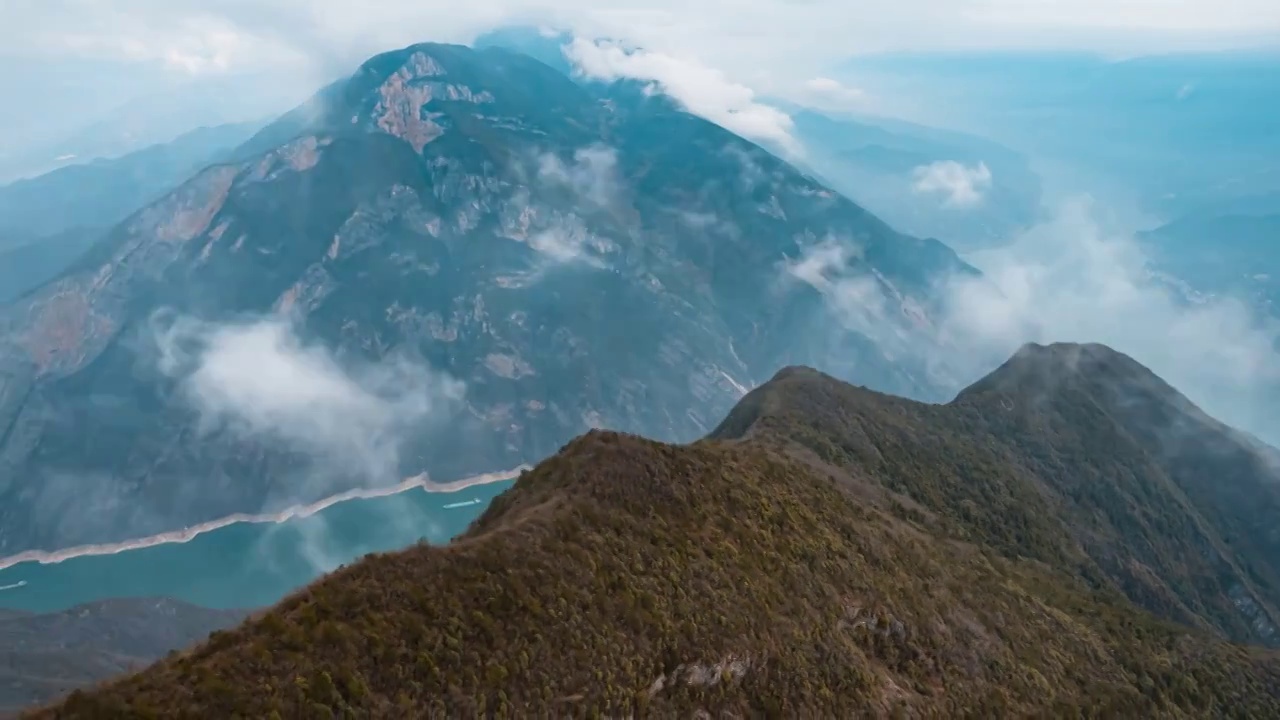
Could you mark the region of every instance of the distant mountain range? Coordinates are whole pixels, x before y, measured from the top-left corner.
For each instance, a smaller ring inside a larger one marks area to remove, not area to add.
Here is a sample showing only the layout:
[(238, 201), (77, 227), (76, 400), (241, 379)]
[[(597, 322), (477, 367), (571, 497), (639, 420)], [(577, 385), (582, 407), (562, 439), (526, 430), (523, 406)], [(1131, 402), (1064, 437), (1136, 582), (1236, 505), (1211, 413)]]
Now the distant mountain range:
[(1110, 196), (1120, 206), (1136, 205), (1159, 217), (1175, 219), (1184, 215), (1275, 213), (1280, 206), (1280, 170), (1272, 159), (1280, 155), (1280, 138), (1271, 119), (1280, 109), (1280, 51), (1179, 53), (1119, 59), (1094, 54), (1023, 51), (976, 53), (895, 53), (851, 59), (837, 76), (854, 78), (867, 92), (903, 101), (890, 110), (910, 118), (946, 118), (948, 126), (987, 133), (1014, 147), (1056, 164), (1058, 175), (1083, 175), (1085, 186)]
[(33, 717), (290, 717), (306, 712), (356, 716), (585, 714), (1008, 717), (1046, 714), (1115, 717), (1271, 717), (1280, 711), (1280, 655), (1223, 639), (1276, 645), (1280, 575), (1273, 519), (1280, 508), (1280, 456), (1214, 421), (1134, 360), (1098, 345), (1031, 345), (946, 405), (927, 405), (854, 387), (807, 368), (787, 368), (743, 398), (707, 439), (682, 447), (593, 430), (525, 474), (453, 545), (374, 556), (330, 575), (263, 614), (136, 675), (87, 691)]
[[(260, 123), (242, 123), (199, 128), (186, 133), (171, 141), (154, 145), (112, 159), (97, 159), (67, 166), (35, 178), (17, 181), (0, 187), (0, 217), (5, 235), (34, 238), (51, 235), (78, 227), (108, 227), (117, 223), (136, 210), (155, 200), (244, 142), (260, 128)], [(6, 245), (15, 244), (7, 237), (0, 239)]]
[(27, 707), (48, 702), (72, 690), (127, 671), (140, 669), (168, 653), (206, 638), (211, 632), (242, 620), (246, 612), (207, 610), (169, 599), (145, 598), (95, 602), (55, 613), (35, 614), (0, 610), (0, 718)]
[(244, 141), (258, 128), (254, 123), (195, 129), (166, 144), (155, 145), (118, 158), (68, 166), (35, 178), (0, 186), (0, 302), (8, 302), (27, 291), (48, 282), (97, 242), (111, 226), (169, 191)]
[[(361, 485), (391, 485), (425, 470), (441, 480), (538, 461), (584, 430), (604, 426), (680, 441), (703, 435), (738, 397), (786, 363), (810, 363), (884, 390), (939, 400), (952, 392), (932, 329), (941, 278), (978, 276), (944, 244), (900, 234), (856, 204), (742, 138), (626, 84), (588, 88), (534, 59), (504, 49), (424, 44), (377, 56), (176, 189), (118, 224), (59, 277), (0, 310), (0, 553), (126, 539), (242, 512), (270, 510)], [(325, 374), (324, 395), (298, 395), (287, 383), (301, 370)], [(300, 364), (288, 370), (271, 363), (284, 353)]]

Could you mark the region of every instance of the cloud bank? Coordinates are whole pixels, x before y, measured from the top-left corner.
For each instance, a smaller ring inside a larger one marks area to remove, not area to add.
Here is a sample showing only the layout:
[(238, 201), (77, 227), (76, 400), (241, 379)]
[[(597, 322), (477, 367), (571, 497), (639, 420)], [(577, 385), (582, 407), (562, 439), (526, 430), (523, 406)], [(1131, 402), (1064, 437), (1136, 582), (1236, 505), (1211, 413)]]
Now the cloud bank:
[(867, 109), (869, 98), (867, 92), (860, 88), (852, 87), (833, 78), (820, 76), (808, 79), (802, 83), (798, 91), (792, 97), (798, 102), (812, 108), (836, 113), (857, 111)]
[[(984, 272), (991, 284), (968, 281), (951, 282), (946, 289), (949, 311), (942, 324), (951, 337), (974, 349), (969, 358), (1005, 356), (1024, 342), (1100, 342), (1134, 357), (1218, 419), (1255, 433), (1273, 443), (1280, 443), (1280, 417), (1275, 400), (1280, 397), (1280, 329), (1274, 319), (1262, 317), (1240, 301), (1228, 297), (1191, 299), (1147, 270), (1147, 259), (1131, 234), (1106, 228), (1098, 219), (1099, 211), (1091, 199), (1079, 196), (1064, 203), (1049, 222), (1034, 229), (1011, 246), (974, 255), (967, 258)], [(990, 368), (975, 366), (963, 369), (972, 380)]]
[(377, 363), (343, 362), (323, 346), (302, 341), (288, 320), (273, 318), (233, 323), (209, 323), (183, 316), (156, 327), (160, 372), (178, 381), (181, 394), (198, 414), (204, 432), (229, 431), (247, 438), (280, 443), (315, 460), (315, 471), (353, 476), (368, 486), (400, 481), (400, 450), (408, 435), (426, 421), (449, 416), (464, 396), (465, 384), (408, 357), (393, 357)]
[(1212, 416), (1280, 447), (1280, 323), (1231, 297), (1194, 297), (1149, 271), (1148, 260), (1130, 232), (1109, 227), (1102, 211), (1088, 195), (1062, 201), (1045, 223), (1033, 228), (1008, 246), (969, 255), (965, 259), (986, 274), (981, 278), (955, 276), (942, 280), (935, 289), (941, 300), (941, 312), (934, 314), (928, 335), (902, 321), (913, 310), (887, 294), (872, 276), (856, 270), (857, 245), (831, 237), (782, 267), (783, 278), (802, 281), (820, 292), (840, 326), (832, 332), (859, 332), (890, 352), (909, 352), (923, 361), (934, 381), (955, 393), (994, 369), (1026, 342), (1103, 343), (1134, 358), (1175, 387)]
[(628, 50), (618, 43), (575, 38), (565, 49), (566, 55), (574, 64), (576, 71), (587, 77), (605, 81), (628, 79), (646, 82), (676, 100), (689, 111), (748, 139), (772, 145), (793, 157), (802, 155), (802, 146), (793, 134), (793, 122), (788, 114), (770, 105), (758, 101), (752, 88), (731, 81), (720, 71), (692, 60), (645, 50)]
[(435, 0), (381, 0), (374, 9), (342, 0), (133, 0), (126, 3), (85, 0), (8, 0), (0, 6), (0, 41), (10, 54), (51, 56), (71, 52), (87, 57), (149, 60), (192, 71), (211, 71), (292, 61), (321, 62), (325, 56), (364, 55), (428, 39), (464, 42), (486, 29), (513, 23), (571, 28), (586, 35), (615, 37), (665, 53), (695, 53), (714, 66), (770, 71), (784, 65), (817, 69), (835, 59), (859, 52), (1018, 45), (1085, 47), (1126, 43), (1129, 48), (1154, 36), (1166, 46), (1209, 38), (1221, 44), (1271, 37), (1280, 31), (1280, 6), (1270, 0), (1165, 0), (1157, 4), (1147, 0), (909, 0), (872, 6), (840, 0), (730, 0), (619, 2), (601, 3), (582, 0), (482, 0), (462, 5)]

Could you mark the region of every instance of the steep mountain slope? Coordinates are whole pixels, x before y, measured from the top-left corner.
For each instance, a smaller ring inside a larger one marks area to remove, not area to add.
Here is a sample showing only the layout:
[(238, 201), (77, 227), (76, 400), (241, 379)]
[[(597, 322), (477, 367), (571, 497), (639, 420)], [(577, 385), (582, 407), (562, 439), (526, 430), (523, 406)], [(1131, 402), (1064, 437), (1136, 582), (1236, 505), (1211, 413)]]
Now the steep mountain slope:
[[(929, 333), (935, 280), (951, 273), (975, 273), (944, 245), (903, 235), (761, 149), (658, 98), (606, 102), (535, 59), (503, 51), (428, 44), (381, 55), (261, 132), (233, 154), (237, 162), (209, 167), (164, 198), (130, 217), (57, 281), (0, 310), (0, 553), (107, 541), (162, 531), (236, 512), (269, 510), (360, 485), (389, 484), (424, 471), (442, 480), (534, 462), (590, 427), (607, 426), (678, 440), (703, 435), (743, 392), (785, 362), (817, 364), (888, 390), (930, 398), (942, 393), (914, 348)], [(301, 413), (270, 415), (291, 402), (288, 372), (249, 391), (225, 383), (274, 366), (261, 353), (289, 349), (296, 334), (312, 371), (341, 369), (377, 385), (374, 399), (343, 394), (351, 383), (324, 386)], [(820, 291), (825, 279), (804, 259), (835, 241), (848, 248), (834, 270), (861, 281), (859, 302), (874, 312), (844, 333)], [(232, 364), (203, 372), (219, 341), (247, 337), (252, 342), (217, 356)], [(261, 328), (264, 316), (289, 327), (285, 341)]]
[(0, 716), (53, 699), (75, 688), (147, 665), (169, 652), (206, 638), (210, 632), (233, 624), (244, 618), (244, 612), (207, 610), (176, 601), (160, 599), (129, 599), (104, 601), (49, 614), (0, 614), (0, 706)]
[[(1195, 479), (1162, 477), (1155, 463), (1128, 469), (1129, 421), (1152, 420), (1158, 406), (1196, 423), (1205, 420), (1137, 364), (1102, 347), (1030, 348), (948, 406), (927, 406), (850, 387), (810, 369), (789, 368), (742, 400), (710, 440), (677, 447), (594, 430), (521, 477), (457, 542), (367, 558), (312, 585), (262, 616), (130, 678), (72, 697), (35, 717), (292, 717), (304, 712), (369, 717), (588, 715), (594, 714), (949, 717), (1078, 716), (1125, 717), (1269, 717), (1280, 711), (1280, 656), (1228, 644), (1211, 633), (1154, 619), (1089, 572), (1105, 537), (1076, 537), (1073, 513), (1089, 501), (1082, 488), (1146, 486), (1172, 496)], [(1114, 502), (1098, 520), (1142, 529), (1147, 540), (1176, 543), (1187, 530), (1153, 524), (1153, 516), (1169, 504), (1152, 497), (1151, 508)], [(1042, 449), (1083, 456), (1088, 448), (1100, 474), (1080, 473), (1091, 457), (1051, 477)], [(993, 445), (986, 422), (1024, 427), (1017, 444)], [(1238, 493), (1272, 480), (1251, 470), (1232, 477)], [(1133, 568), (1148, 549), (1132, 534), (1115, 552), (1131, 550)], [(1231, 442), (1228, 432), (1206, 420), (1204, 442)], [(1160, 402), (1118, 403), (1116, 392)]]

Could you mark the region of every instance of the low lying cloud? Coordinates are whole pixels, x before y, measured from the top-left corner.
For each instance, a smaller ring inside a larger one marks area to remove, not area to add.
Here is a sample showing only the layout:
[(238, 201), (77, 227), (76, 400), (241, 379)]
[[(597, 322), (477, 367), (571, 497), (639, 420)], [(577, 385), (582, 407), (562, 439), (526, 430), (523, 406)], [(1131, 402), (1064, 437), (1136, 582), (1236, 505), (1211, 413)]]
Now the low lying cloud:
[[(616, 213), (626, 208), (623, 184), (617, 169), (617, 152), (612, 148), (599, 143), (575, 150), (568, 163), (552, 152), (544, 152), (532, 158), (534, 169), (527, 181), (531, 186), (518, 192), (513, 204), (521, 209), (520, 218), (510, 230), (512, 237), (523, 239), (541, 255), (541, 262), (519, 281), (522, 285), (539, 280), (545, 272), (556, 266), (573, 264), (601, 268), (609, 266), (603, 256), (614, 249), (612, 243), (590, 231), (582, 217), (599, 212)], [(568, 194), (570, 212), (566, 214), (541, 204), (539, 199), (546, 191)]]
[(846, 240), (829, 236), (818, 244), (805, 248), (801, 256), (784, 262), (785, 278), (804, 283), (822, 295), (834, 318), (842, 325), (844, 330), (856, 332), (872, 340), (886, 350), (896, 350), (905, 338), (889, 309), (888, 298), (884, 288), (877, 276), (861, 265), (862, 251), (860, 247)]
[(942, 309), (927, 313), (911, 296), (928, 291), (920, 287), (901, 296), (858, 262), (857, 246), (831, 237), (781, 266), (783, 280), (803, 283), (819, 291), (835, 324), (830, 333), (861, 333), (890, 355), (922, 368), (938, 392), (952, 395), (993, 370), (1027, 342), (1101, 343), (1132, 356), (1219, 420), (1280, 446), (1280, 322), (1234, 298), (1193, 296), (1149, 270), (1148, 259), (1131, 233), (1110, 229), (1090, 197), (1076, 197), (1053, 209), (1048, 221), (1028, 231), (1009, 246), (972, 254), (964, 258), (985, 274), (940, 278), (934, 288)]
[(645, 50), (630, 50), (615, 42), (588, 40), (578, 37), (565, 47), (565, 52), (577, 71), (586, 77), (606, 81), (632, 79), (649, 83), (650, 88), (664, 93), (679, 102), (687, 110), (748, 139), (775, 146), (788, 156), (797, 157), (804, 155), (802, 146), (793, 133), (793, 121), (788, 114), (770, 105), (758, 101), (753, 90), (747, 86), (730, 81), (721, 71), (691, 60)]
[(970, 167), (954, 161), (938, 161), (926, 166), (917, 167), (913, 172), (915, 192), (923, 194), (937, 194), (943, 197), (942, 203), (945, 207), (960, 208), (969, 208), (981, 203), (992, 183), (992, 175), (985, 163)]
[(594, 236), (579, 223), (564, 222), (554, 224), (531, 235), (529, 239), (529, 245), (542, 254), (549, 263), (566, 265), (571, 264), (579, 264), (602, 269), (608, 266), (603, 260), (591, 252)]
[(617, 155), (615, 149), (599, 144), (575, 150), (572, 163), (566, 165), (556, 154), (544, 153), (539, 156), (537, 177), (540, 182), (560, 185), (567, 188), (584, 201), (599, 207), (608, 207), (618, 201), (620, 196), (620, 182), (617, 171)]
[[(986, 274), (985, 280), (954, 280), (945, 287), (948, 312), (941, 325), (951, 340), (971, 350), (950, 360), (979, 363), (1005, 357), (1024, 342), (1099, 342), (1134, 357), (1220, 420), (1258, 434), (1273, 443), (1280, 441), (1280, 326), (1234, 298), (1190, 298), (1149, 271), (1148, 260), (1132, 235), (1103, 227), (1092, 199), (1081, 196), (1061, 205), (1050, 221), (1031, 230), (1011, 246), (974, 254), (966, 258)], [(991, 369), (990, 364), (961, 368), (969, 382)]]
[(178, 380), (182, 395), (199, 414), (202, 429), (207, 432), (226, 430), (251, 438), (281, 443), (316, 460), (317, 469), (351, 476), (371, 486), (399, 481), (400, 449), (408, 434), (426, 420), (452, 412), (464, 396), (465, 384), (406, 356), (390, 358), (377, 363), (342, 361), (322, 345), (302, 341), (288, 320), (272, 318), (232, 323), (208, 323), (186, 316), (164, 322), (157, 317), (156, 335), (161, 373)]
[(797, 101), (809, 107), (830, 112), (848, 112), (867, 108), (868, 95), (864, 90), (846, 85), (840, 81), (829, 77), (815, 77), (803, 82)]

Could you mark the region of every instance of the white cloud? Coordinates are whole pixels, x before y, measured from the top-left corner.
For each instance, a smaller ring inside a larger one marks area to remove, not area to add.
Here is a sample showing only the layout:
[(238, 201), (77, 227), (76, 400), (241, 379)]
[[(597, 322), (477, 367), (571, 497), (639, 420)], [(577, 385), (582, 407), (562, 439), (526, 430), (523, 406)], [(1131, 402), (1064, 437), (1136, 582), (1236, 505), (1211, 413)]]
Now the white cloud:
[(969, 208), (981, 203), (992, 182), (992, 174), (984, 162), (971, 167), (954, 161), (938, 161), (926, 166), (921, 166), (914, 169), (913, 174), (915, 192), (925, 194), (939, 194), (943, 196), (942, 204), (947, 207), (960, 208)]
[[(1161, 0), (908, 0), (875, 6), (838, 0), (727, 0), (620, 2), (601, 3), (584, 0), (483, 0), (461, 5), (440, 0), (382, 0), (372, 7), (343, 0), (130, 0), (124, 3), (95, 0), (7, 0), (0, 4), (0, 46), (17, 55), (89, 51), (114, 57), (167, 58), (174, 49), (182, 64), (197, 56), (201, 66), (216, 67), (218, 58), (261, 69), (284, 58), (305, 58), (314, 63), (340, 57), (343, 63), (383, 50), (425, 40), (464, 42), (485, 29), (512, 23), (571, 28), (592, 36), (615, 37), (666, 54), (697, 54), (704, 63), (747, 73), (775, 73), (785, 66), (795, 79), (813, 76), (833, 60), (859, 52), (969, 47), (1060, 45), (1104, 49), (1133, 46), (1143, 39), (1152, 50), (1203, 37), (1236, 44), (1274, 37), (1280, 30), (1280, 6), (1271, 0)], [(227, 40), (233, 35), (235, 52), (227, 53)]]
[(890, 312), (885, 289), (875, 275), (867, 272), (866, 266), (861, 264), (862, 252), (860, 247), (846, 240), (828, 236), (818, 243), (804, 249), (800, 257), (784, 262), (783, 267), (786, 276), (802, 282), (816, 290), (821, 294), (835, 319), (840, 322), (844, 330), (856, 332), (876, 342), (885, 350), (898, 350), (905, 338), (899, 331)]
[(814, 77), (805, 81), (795, 99), (797, 102), (816, 109), (836, 112), (866, 109), (868, 102), (867, 93), (862, 89), (848, 86), (838, 80), (827, 77)]
[(538, 157), (538, 177), (539, 181), (565, 186), (583, 200), (599, 207), (608, 207), (619, 200), (620, 183), (616, 168), (617, 164), (616, 151), (606, 146), (597, 144), (575, 150), (573, 163), (567, 165), (552, 153), (544, 153)]
[[(542, 278), (544, 272), (558, 265), (579, 264), (602, 269), (608, 266), (601, 256), (613, 249), (612, 244), (590, 232), (578, 215), (598, 211), (614, 212), (623, 207), (624, 199), (621, 180), (617, 170), (617, 157), (615, 149), (599, 144), (594, 144), (574, 151), (572, 162), (566, 163), (553, 153), (548, 152), (537, 155), (535, 182), (548, 189), (567, 191), (574, 201), (576, 213), (565, 216), (539, 208), (532, 216), (544, 218), (541, 226), (527, 234), (529, 245), (542, 254), (543, 261), (524, 281), (532, 282)], [(521, 193), (515, 202), (527, 204), (532, 200), (528, 193)]]
[(157, 316), (156, 333), (160, 371), (178, 380), (184, 397), (199, 414), (205, 432), (228, 430), (248, 438), (281, 443), (316, 460), (316, 471), (349, 475), (372, 486), (400, 481), (399, 454), (403, 441), (426, 420), (453, 412), (466, 390), (461, 382), (406, 357), (392, 357), (378, 363), (342, 363), (324, 346), (302, 342), (289, 322), (276, 318), (236, 323), (208, 323), (184, 316), (162, 324)]
[[(602, 269), (606, 266), (603, 260), (591, 253), (589, 249), (593, 237), (580, 223), (574, 222), (555, 223), (530, 235), (529, 245), (542, 254), (549, 265), (559, 265), (580, 264)], [(547, 269), (537, 267), (538, 271)]]
[(967, 349), (947, 356), (947, 363), (968, 363), (957, 371), (970, 382), (1025, 342), (1099, 342), (1134, 357), (1217, 418), (1256, 433), (1274, 443), (1280, 440), (1280, 417), (1273, 400), (1280, 395), (1280, 329), (1274, 320), (1258, 317), (1251, 309), (1231, 298), (1211, 298), (1191, 303), (1150, 274), (1143, 251), (1128, 233), (1109, 231), (1098, 224), (1097, 210), (1088, 198), (1075, 198), (1059, 208), (1050, 222), (1038, 227), (1009, 247), (976, 254), (968, 259), (986, 274), (985, 280), (959, 279), (946, 286), (948, 313), (941, 323), (949, 346)]
[(748, 139), (772, 145), (793, 156), (802, 155), (801, 145), (792, 133), (793, 123), (790, 116), (777, 108), (757, 101), (753, 90), (747, 86), (730, 81), (722, 72), (693, 60), (645, 50), (629, 50), (614, 42), (575, 38), (566, 48), (566, 53), (578, 71), (588, 77), (608, 81), (627, 78), (648, 82), (683, 105), (687, 110)]
[(1075, 197), (1055, 207), (1050, 220), (1029, 231), (1009, 246), (966, 256), (985, 276), (955, 275), (938, 283), (942, 310), (924, 313), (930, 321), (917, 325), (903, 320), (913, 301), (899, 297), (882, 280), (858, 265), (858, 246), (830, 237), (782, 265), (782, 278), (817, 289), (838, 326), (828, 326), (834, 334), (857, 332), (872, 339), (889, 356), (918, 359), (935, 383), (955, 393), (992, 370), (1026, 342), (1103, 343), (1138, 360), (1214, 417), (1280, 445), (1280, 323), (1229, 297), (1191, 299), (1149, 271), (1148, 260), (1131, 233), (1111, 230), (1098, 219), (1104, 215), (1089, 197)]

